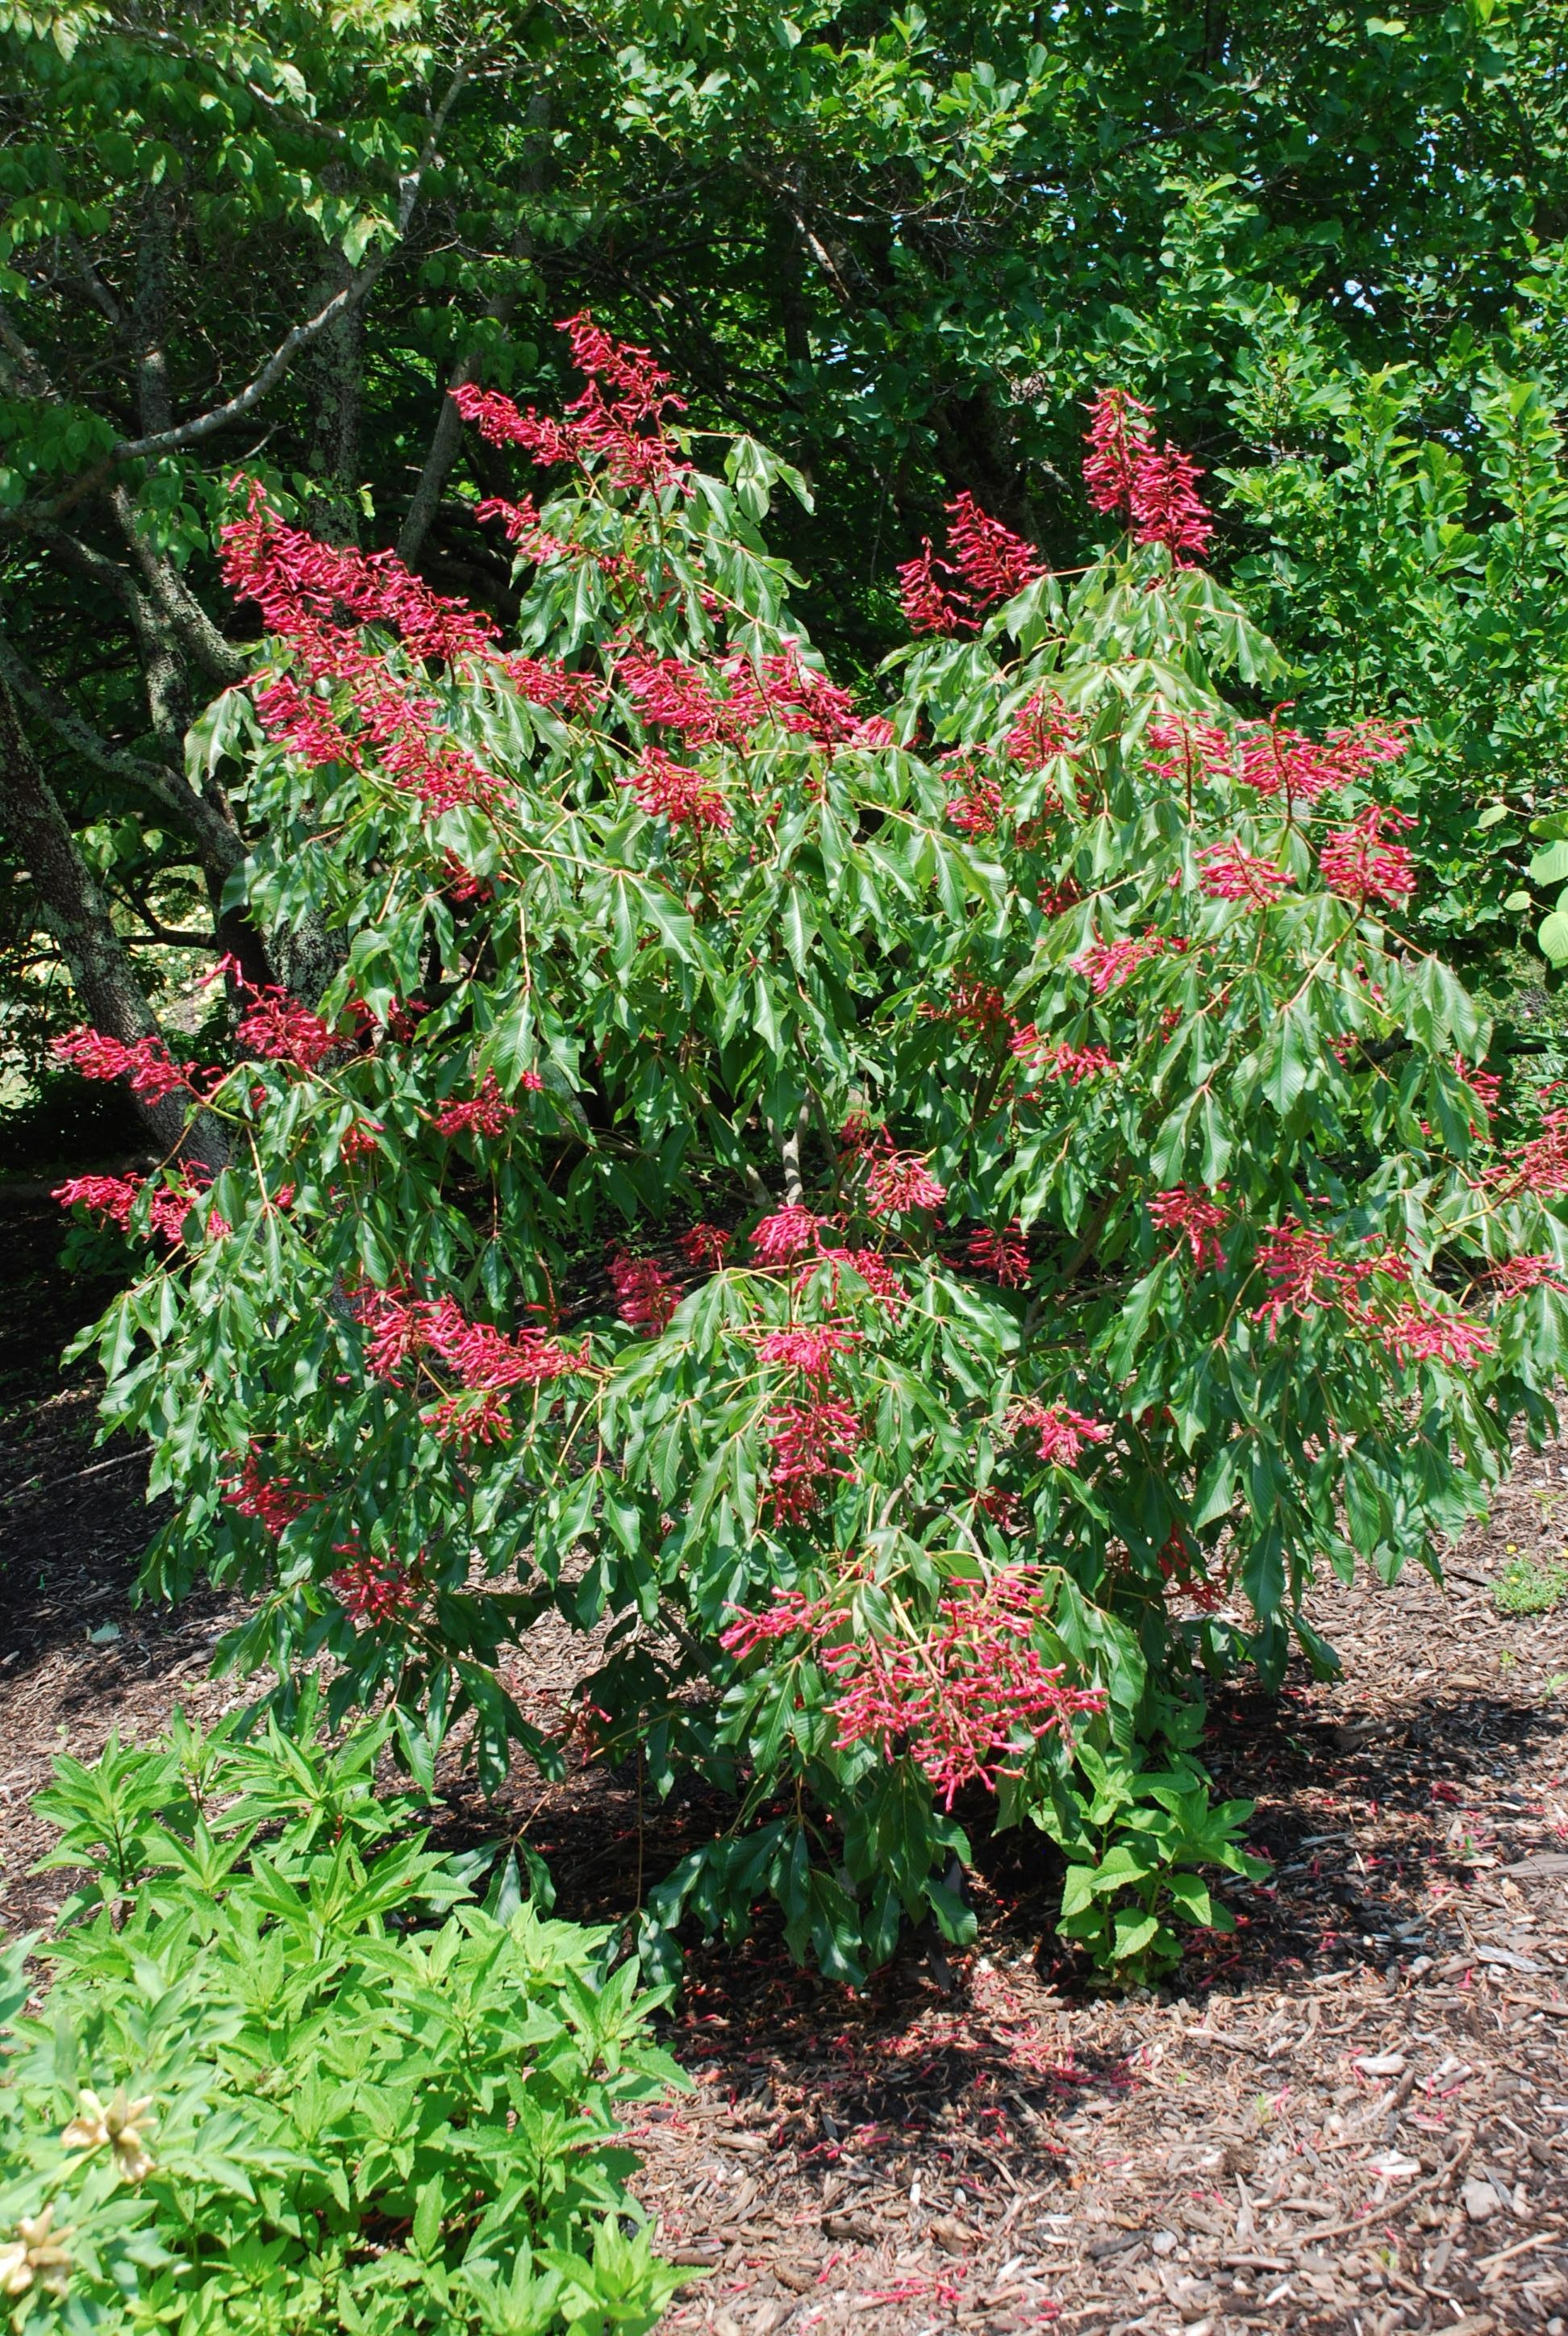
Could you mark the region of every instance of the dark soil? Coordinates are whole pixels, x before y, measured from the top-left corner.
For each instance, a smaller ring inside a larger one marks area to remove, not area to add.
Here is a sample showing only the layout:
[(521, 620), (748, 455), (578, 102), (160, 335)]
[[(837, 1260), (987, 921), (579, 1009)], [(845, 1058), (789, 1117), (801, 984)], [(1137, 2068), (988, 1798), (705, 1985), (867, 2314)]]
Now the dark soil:
[[(1525, 1454), (1488, 1527), (1460, 1544), (1443, 1591), (1423, 1577), (1320, 1595), (1315, 1619), (1345, 1655), (1343, 1685), (1293, 1679), (1277, 1704), (1239, 1690), (1215, 1701), (1205, 1753), (1222, 1791), (1256, 1798), (1251, 1842), (1275, 1862), (1264, 1884), (1231, 1892), (1239, 1932), (1199, 1942), (1172, 1985), (1127, 2000), (1095, 1996), (1049, 1932), (1049, 1870), (1028, 1842), (998, 1842), (973, 1885), (981, 1940), (963, 1957), (914, 1946), (860, 1996), (794, 1970), (767, 1925), (745, 1950), (694, 1950), (670, 2039), (696, 2088), (642, 2119), (643, 2193), (679, 2259), (707, 2271), (676, 2304), (668, 2326), (732, 2336), (862, 2328), (871, 2336), (1058, 2326), (1076, 2336), (1238, 2336), (1242, 2329), (1390, 2336), (1397, 2331), (1563, 2332), (1568, 2308), (1568, 1607), (1534, 1621), (1500, 1615), (1491, 1588), (1511, 1549), (1556, 1555), (1568, 1537), (1568, 1451)], [(239, 1697), (207, 1673), (223, 1611), (210, 1596), (168, 1613), (130, 1603), (134, 1564), (155, 1523), (135, 1452), (94, 1445), (91, 1370), (58, 1371), (60, 1348), (109, 1293), (60, 1276), (55, 1212), (12, 1206), (0, 1218), (12, 1300), (0, 1336), (0, 1919), (10, 1928), (45, 1922), (63, 1883), (26, 1871), (48, 1842), (27, 1806), (60, 1748), (90, 1757), (111, 1729), (149, 1737), (176, 1701), (209, 1718)], [(524, 1834), (556, 1874), (562, 1913), (611, 1921), (719, 1819), (703, 1796), (639, 1809), (635, 1772), (579, 1767), (556, 1788), (519, 1772), (497, 1806), (454, 1785), (444, 1825), (459, 1836)], [(583, 1665), (580, 1642), (544, 1630), (508, 1681), (531, 1716), (552, 1723)]]

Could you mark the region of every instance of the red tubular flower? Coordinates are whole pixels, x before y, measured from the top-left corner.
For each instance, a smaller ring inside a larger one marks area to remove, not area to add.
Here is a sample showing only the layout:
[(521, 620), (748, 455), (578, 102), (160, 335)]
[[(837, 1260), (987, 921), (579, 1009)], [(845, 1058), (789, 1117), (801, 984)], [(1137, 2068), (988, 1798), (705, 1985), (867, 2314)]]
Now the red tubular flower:
[(765, 1266), (790, 1265), (820, 1246), (820, 1233), (828, 1222), (801, 1205), (790, 1204), (760, 1222), (750, 1235), (750, 1244), (756, 1261)]
[(504, 395), (463, 384), (451, 393), (461, 414), (493, 443), (517, 445), (543, 466), (570, 462), (598, 467), (607, 484), (634, 491), (660, 489), (684, 478), (690, 467), (677, 458), (664, 432), (666, 417), (683, 410), (683, 401), (669, 393), (669, 375), (658, 367), (647, 349), (614, 342), (585, 311), (559, 326), (570, 338), (574, 362), (589, 384), (560, 421), (518, 407)]
[(672, 828), (686, 826), (726, 832), (732, 826), (732, 814), (721, 792), (694, 769), (673, 763), (661, 748), (648, 747), (644, 750), (636, 770), (619, 782), (633, 792), (639, 806), (648, 815), (666, 817)]
[(837, 1303), (840, 1284), (839, 1267), (849, 1267), (866, 1286), (873, 1299), (895, 1314), (904, 1302), (906, 1293), (894, 1268), (880, 1251), (871, 1248), (823, 1247), (816, 1259), (803, 1268), (797, 1279), (796, 1290), (803, 1294), (821, 1265), (828, 1268), (831, 1275), (832, 1302)]
[(260, 484), (252, 482), (246, 515), (220, 530), (223, 577), (237, 599), (252, 599), (260, 608), (268, 632), (292, 640), (315, 638), (320, 627), (342, 630), (346, 618), (351, 624), (383, 623), (394, 628), (414, 656), (444, 660), (487, 651), (499, 634), (493, 620), (460, 600), (436, 594), (389, 551), (367, 556), (352, 548), (331, 546), (282, 521), (268, 507)]
[(896, 568), (903, 615), (912, 635), (949, 637), (977, 628), (975, 620), (947, 593), (938, 577), (932, 547), (929, 538), (922, 540), (921, 552)]
[(932, 1177), (923, 1156), (891, 1153), (874, 1161), (865, 1178), (865, 1206), (873, 1216), (885, 1216), (914, 1211), (940, 1209), (948, 1189)]
[[(497, 497), (486, 498), (474, 506), (473, 516), (478, 521), (499, 521), (509, 541), (526, 559), (539, 563), (552, 558), (572, 558), (578, 547), (543, 529), (532, 495), (525, 495), (520, 504)], [(511, 415), (521, 419), (510, 400), (493, 400), (493, 394), (482, 393), (478, 393), (486, 414), (493, 404), (510, 407)], [(478, 409), (463, 417), (474, 420), (482, 435), (491, 436), (483, 414)]]
[(254, 707), (267, 735), (289, 749), (315, 769), (339, 762), (355, 768), (359, 761), (355, 747), (321, 698), (303, 692), (290, 675), (282, 675), (253, 696)]
[(924, 1003), (920, 1009), (923, 1018), (950, 1022), (968, 1037), (984, 1038), (1012, 1028), (1003, 993), (996, 987), (957, 975), (951, 982), (948, 998), (940, 1004)]
[(1384, 1329), (1384, 1342), (1398, 1359), (1408, 1365), (1431, 1359), (1458, 1370), (1496, 1351), (1496, 1342), (1489, 1329), (1459, 1317), (1430, 1312), (1413, 1302), (1399, 1309)]
[(1214, 1611), (1223, 1601), (1223, 1583), (1211, 1581), (1203, 1565), (1201, 1555), (1190, 1547), (1180, 1526), (1174, 1525), (1157, 1557), (1162, 1576), (1182, 1592), (1203, 1611)]
[(432, 1124), (443, 1135), (450, 1137), (464, 1132), (493, 1137), (501, 1135), (516, 1114), (514, 1106), (508, 1105), (502, 1095), (494, 1071), (488, 1071), (476, 1095), (467, 1100), (451, 1102), (433, 1116)]
[(1149, 1196), (1148, 1203), (1151, 1218), (1159, 1229), (1177, 1231), (1186, 1239), (1194, 1266), (1199, 1270), (1223, 1269), (1225, 1254), (1217, 1236), (1220, 1229), (1229, 1221), (1229, 1209), (1207, 1194), (1179, 1184)]
[(1290, 871), (1246, 850), (1238, 840), (1229, 839), (1208, 847), (1199, 854), (1200, 890), (1207, 896), (1261, 908), (1269, 906), (1280, 894), (1290, 891), (1294, 881)]
[(1323, 881), (1331, 890), (1363, 905), (1373, 897), (1395, 904), (1414, 893), (1417, 883), (1410, 853), (1402, 844), (1385, 841), (1384, 830), (1405, 831), (1414, 823), (1403, 814), (1376, 804), (1368, 806), (1349, 826), (1330, 832), (1320, 850), (1319, 863)]
[(274, 1540), (278, 1539), (288, 1525), (303, 1514), (318, 1496), (305, 1492), (287, 1475), (263, 1476), (255, 1451), (247, 1451), (239, 1473), (222, 1479), (224, 1501), (240, 1514), (257, 1519)]
[(1080, 1415), (1062, 1404), (1047, 1406), (1033, 1399), (1017, 1404), (1008, 1415), (1008, 1425), (1014, 1432), (1035, 1431), (1038, 1434), (1038, 1456), (1048, 1465), (1075, 1467), (1084, 1444), (1101, 1444), (1109, 1440), (1113, 1432), (1109, 1426)]
[(720, 695), (707, 672), (676, 657), (653, 657), (639, 645), (625, 652), (615, 663), (615, 681), (627, 695), (644, 725), (673, 731), (688, 748), (723, 743), (742, 744), (749, 733), (757, 706), (737, 696)]
[(441, 1442), (467, 1449), (476, 1445), (509, 1442), (513, 1433), (513, 1422), (505, 1393), (493, 1389), (475, 1396), (467, 1392), (450, 1395), (421, 1413), (421, 1418)]
[(143, 1179), (135, 1176), (122, 1177), (91, 1175), (72, 1179), (53, 1190), (52, 1195), (64, 1209), (79, 1204), (123, 1230), (127, 1228)]
[(1390, 1251), (1374, 1251), (1351, 1260), (1334, 1255), (1329, 1235), (1316, 1228), (1304, 1226), (1292, 1218), (1268, 1231), (1259, 1241), (1256, 1260), (1270, 1284), (1268, 1297), (1253, 1311), (1252, 1319), (1268, 1321), (1271, 1335), (1287, 1315), (1300, 1318), (1333, 1307), (1356, 1316), (1360, 1310), (1360, 1291), (1374, 1274), (1402, 1280), (1408, 1278), (1405, 1262)]
[(1021, 1287), (1027, 1281), (1030, 1270), (1029, 1253), (1020, 1222), (1016, 1220), (1001, 1231), (981, 1227), (970, 1232), (965, 1248), (969, 1263), (976, 1270), (989, 1274), (1005, 1288)]
[(1124, 389), (1098, 390), (1090, 408), (1090, 425), (1085, 438), (1088, 452), (1082, 465), (1085, 485), (1092, 509), (1103, 514), (1131, 511), (1138, 470), (1153, 451), (1149, 428), (1153, 409), (1132, 398)]
[(632, 1327), (649, 1329), (657, 1335), (664, 1329), (680, 1302), (681, 1286), (653, 1259), (633, 1257), (621, 1251), (611, 1255), (607, 1270), (617, 1297), (619, 1318)]
[(1010, 599), (1026, 585), (1045, 572), (1044, 565), (1032, 547), (997, 520), (983, 511), (966, 490), (945, 506), (949, 517), (948, 541), (951, 570), (958, 575), (976, 604), (982, 608)]

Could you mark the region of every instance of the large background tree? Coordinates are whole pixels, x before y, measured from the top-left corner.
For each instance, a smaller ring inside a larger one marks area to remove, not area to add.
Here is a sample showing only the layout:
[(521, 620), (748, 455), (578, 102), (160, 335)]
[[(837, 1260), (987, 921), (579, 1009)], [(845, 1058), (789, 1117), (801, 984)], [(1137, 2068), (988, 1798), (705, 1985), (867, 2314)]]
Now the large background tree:
[(510, 612), (508, 566), (472, 516), (481, 494), (527, 482), (456, 422), (443, 392), (465, 378), (550, 396), (566, 377), (553, 320), (585, 307), (672, 358), (697, 421), (737, 421), (785, 449), (813, 482), (819, 519), (789, 535), (814, 632), (843, 667), (866, 667), (893, 637), (892, 571), (961, 489), (1067, 561), (1086, 525), (1076, 457), (1088, 389), (1114, 379), (1176, 413), (1202, 460), (1235, 482), (1217, 555), (1300, 664), (1297, 696), (1314, 716), (1391, 708), (1415, 722), (1427, 917), (1506, 940), (1517, 918), (1527, 821), (1549, 810), (1560, 767), (1564, 520), (1555, 418), (1568, 377), (1564, 91), (1546, 12), (1480, 0), (1384, 20), (1320, 5), (911, 8), (665, 5), (312, 6), (287, 0), (127, 5), (0, 5), (0, 722), (7, 904), (15, 1042), (77, 1009), (132, 1041), (168, 981), (218, 948), (310, 995), (331, 957), (322, 934), (251, 932), (224, 891), (253, 832), (188, 735), (194, 715), (247, 667), (244, 628), (217, 586), (210, 545), (242, 465), (328, 538), (395, 543), (433, 582)]

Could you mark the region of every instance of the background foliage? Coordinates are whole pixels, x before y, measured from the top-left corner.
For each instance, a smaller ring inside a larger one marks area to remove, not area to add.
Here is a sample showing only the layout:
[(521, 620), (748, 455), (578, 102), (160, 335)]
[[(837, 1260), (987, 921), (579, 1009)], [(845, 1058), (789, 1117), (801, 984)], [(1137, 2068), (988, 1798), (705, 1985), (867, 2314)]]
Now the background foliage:
[[(1549, 807), (1562, 757), (1562, 500), (1555, 433), (1564, 389), (1564, 98), (1549, 15), (1517, 0), (1475, 0), (1378, 19), (1323, 4), (1018, 9), (726, 5), (299, 7), (271, 0), (201, 11), (29, 0), (0, 9), (0, 659), (29, 736), (147, 988), (182, 990), (211, 933), (259, 972), (320, 986), (320, 953), (218, 912), (222, 886), (256, 832), (254, 813), (184, 760), (191, 715), (241, 668), (211, 552), (229, 475), (243, 462), (336, 540), (393, 540), (437, 581), (510, 610), (507, 567), (472, 512), (504, 466), (442, 411), (443, 385), (472, 375), (532, 395), (564, 385), (553, 320), (581, 307), (673, 357), (697, 420), (743, 425), (788, 454), (816, 489), (813, 533), (784, 513), (779, 544), (806, 572), (805, 615), (840, 667), (869, 667), (894, 636), (892, 570), (959, 489), (1071, 565), (1086, 521), (1075, 462), (1084, 401), (1098, 379), (1121, 381), (1181, 418), (1184, 443), (1233, 483), (1217, 559), (1297, 667), (1281, 684), (1314, 720), (1376, 709), (1408, 713), (1433, 748), (1419, 789), (1427, 929), (1501, 965), (1557, 889), (1529, 878), (1529, 822)], [(34, 1064), (63, 943), (38, 847), (13, 821), (5, 910), (13, 1037)], [(1524, 1000), (1537, 1034), (1554, 1016), (1539, 994)]]

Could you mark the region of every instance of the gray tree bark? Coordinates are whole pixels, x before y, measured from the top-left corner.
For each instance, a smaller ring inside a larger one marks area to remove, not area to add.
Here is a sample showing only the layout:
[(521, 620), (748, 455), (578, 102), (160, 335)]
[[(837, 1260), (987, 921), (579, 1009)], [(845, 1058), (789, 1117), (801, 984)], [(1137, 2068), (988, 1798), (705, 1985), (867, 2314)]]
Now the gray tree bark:
[[(113, 927), (109, 903), (78, 850), (66, 820), (27, 739), (11, 688), (0, 678), (0, 816), (37, 892), (42, 920), (66, 964), (78, 998), (94, 1027), (128, 1044), (161, 1034), (128, 954)], [(155, 1103), (135, 1098), (141, 1114), (161, 1149), (197, 1161), (215, 1173), (228, 1159), (223, 1130), (209, 1113), (198, 1113), (187, 1125), (187, 1103), (173, 1094)]]

